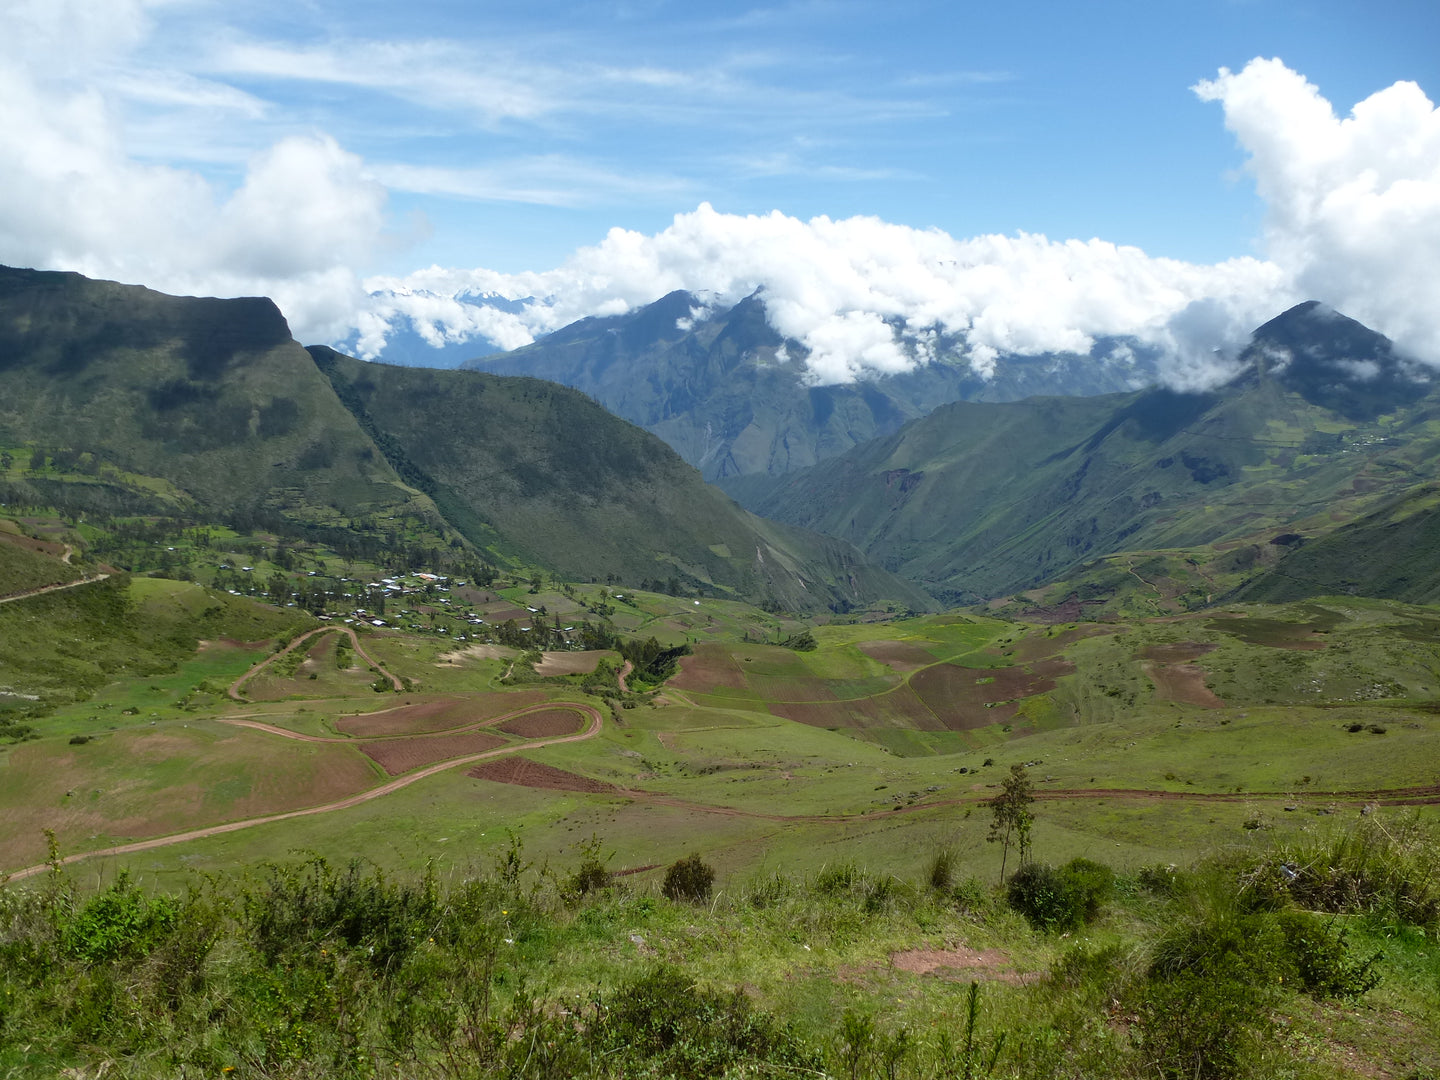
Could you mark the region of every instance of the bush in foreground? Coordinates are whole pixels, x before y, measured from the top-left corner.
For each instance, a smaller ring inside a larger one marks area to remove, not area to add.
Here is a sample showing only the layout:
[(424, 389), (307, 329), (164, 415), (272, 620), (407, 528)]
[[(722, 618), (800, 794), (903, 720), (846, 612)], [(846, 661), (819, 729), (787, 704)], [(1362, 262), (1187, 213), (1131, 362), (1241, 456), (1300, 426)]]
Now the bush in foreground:
[(1113, 887), (1114, 875), (1108, 866), (1078, 857), (1058, 869), (1042, 863), (1026, 863), (1009, 881), (1006, 895), (1010, 906), (1025, 917), (1036, 929), (1047, 931), (1070, 930), (1094, 920)]
[(696, 854), (692, 854), (677, 861), (668, 868), (662, 887), (662, 894), (670, 900), (700, 903), (709, 900), (715, 875), (715, 871)]

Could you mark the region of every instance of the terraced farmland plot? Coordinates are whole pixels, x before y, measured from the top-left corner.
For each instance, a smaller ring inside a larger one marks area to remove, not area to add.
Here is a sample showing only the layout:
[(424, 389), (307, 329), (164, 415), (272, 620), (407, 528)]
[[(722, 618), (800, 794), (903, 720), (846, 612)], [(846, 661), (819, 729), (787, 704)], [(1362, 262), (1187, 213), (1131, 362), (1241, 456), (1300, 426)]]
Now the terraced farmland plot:
[(751, 693), (749, 685), (740, 663), (732, 653), (733, 645), (717, 643), (704, 643), (695, 646), (693, 653), (680, 658), (678, 674), (671, 679), (669, 684), (681, 690), (709, 693), (722, 689), (744, 692), (748, 697)]
[(908, 686), (901, 686), (889, 692), (870, 697), (842, 701), (774, 702), (769, 707), (772, 714), (807, 725), (831, 729), (865, 729), (885, 727), (898, 727), (926, 731), (943, 731), (948, 725)]
[(375, 738), (445, 731), (480, 723), (547, 700), (551, 695), (542, 689), (505, 693), (449, 695), (385, 710), (341, 718), (335, 725), (339, 731), (357, 738)]
[(364, 744), (361, 748), (364, 753), (376, 761), (390, 775), (394, 776), (423, 766), (496, 748), (505, 745), (505, 740), (491, 733), (475, 731), (457, 734), (381, 740)]
[(585, 722), (583, 715), (575, 710), (558, 708), (525, 714), (500, 724), (497, 730), (527, 739), (557, 737), (573, 734), (581, 730)]
[(980, 669), (944, 664), (924, 669), (910, 676), (910, 684), (921, 701), (951, 730), (969, 730), (1012, 719), (1018, 710), (1020, 700), (1055, 689), (1055, 678), (1073, 673), (1075, 666), (1064, 660), (1045, 660), (1030, 665), (1030, 671), (1020, 667)]

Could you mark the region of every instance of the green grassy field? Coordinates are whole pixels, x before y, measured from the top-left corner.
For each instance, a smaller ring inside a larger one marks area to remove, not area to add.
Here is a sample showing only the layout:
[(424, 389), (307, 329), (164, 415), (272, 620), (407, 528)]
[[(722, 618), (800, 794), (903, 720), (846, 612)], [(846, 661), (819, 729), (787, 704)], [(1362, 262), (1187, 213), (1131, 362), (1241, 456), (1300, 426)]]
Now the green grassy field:
[[(841, 858), (894, 873), (942, 845), (955, 849), (960, 867), (983, 877), (998, 872), (1000, 850), (985, 842), (987, 801), (1011, 764), (1026, 764), (1038, 792), (1036, 850), (1048, 858), (1101, 857), (1120, 868), (1185, 860), (1258, 831), (1346, 816), (1398, 789), (1434, 787), (1433, 761), (1440, 757), (1440, 714), (1430, 709), (1440, 656), (1427, 609), (1347, 600), (1100, 625), (1034, 626), (966, 614), (814, 628), (820, 647), (805, 653), (745, 640), (702, 642), (655, 700), (612, 698), (598, 738), (514, 752), (529, 760), (615, 789), (598, 793), (476, 779), (455, 768), (360, 806), (103, 860), (153, 876), (225, 869), (297, 849), (418, 869), (433, 859), (458, 870), (484, 863), (515, 829), (542, 858), (562, 859), (578, 839), (600, 834), (624, 867), (661, 866), (696, 848), (739, 879), (769, 865), (812, 871)], [(372, 631), (361, 639), (380, 663), (415, 684), (405, 696), (372, 690), (373, 672), (336, 667), (336, 634), (323, 634), (246, 683), (246, 703), (226, 700), (221, 689), (271, 653), (267, 647), (212, 642), (167, 673), (113, 680), (88, 701), (56, 710), (39, 739), (0, 753), (7, 775), (6, 812), (24, 833), (5, 862), (13, 868), (43, 852), (42, 828), (56, 828), (65, 854), (303, 805), (379, 783), (382, 776), (357, 748), (301, 744), (262, 732), (215, 728), (206, 717), (240, 716), (309, 736), (348, 739), (345, 717), (403, 707), (459, 709), (414, 731), (464, 727), (465, 703), (496, 716), (507, 701), (582, 700), (576, 675), (504, 686), (516, 656), (464, 654), (432, 636)], [(181, 775), (205, 796), (163, 802), (141, 823), (120, 802), (70, 823), (55, 785), (83, 766), (88, 789), (156, 794)], [(177, 583), (145, 581), (136, 602), (172, 610), (191, 593)], [(300, 790), (269, 783), (260, 795), (243, 779), (272, 759)], [(108, 750), (146, 739), (167, 739), (167, 757)], [(105, 811), (128, 823), (126, 829), (100, 829)], [(676, 599), (646, 597), (656, 618)]]

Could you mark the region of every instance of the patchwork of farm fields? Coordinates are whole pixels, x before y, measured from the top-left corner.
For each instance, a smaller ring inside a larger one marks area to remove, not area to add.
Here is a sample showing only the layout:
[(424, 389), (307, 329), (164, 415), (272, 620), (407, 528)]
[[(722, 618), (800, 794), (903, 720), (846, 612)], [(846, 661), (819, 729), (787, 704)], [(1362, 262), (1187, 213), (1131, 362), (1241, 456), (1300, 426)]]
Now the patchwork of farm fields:
[[(1054, 861), (1085, 853), (1119, 866), (1178, 861), (1218, 843), (1244, 843), (1270, 828), (1359, 813), (1370, 804), (1408, 805), (1427, 815), (1440, 800), (1440, 639), (1425, 608), (1347, 600), (1120, 623), (1039, 626), (961, 614), (815, 628), (812, 652), (740, 640), (700, 640), (659, 693), (581, 692), (602, 654), (549, 655), (535, 665), (514, 654), (478, 649), (447, 652), (398, 632), (367, 632), (352, 644), (330, 627), (278, 654), (240, 643), (216, 645), (179, 670), (232, 680), (230, 697), (192, 694), (162, 713), (110, 708), (103, 716), (72, 707), (44, 722), (39, 738), (0, 751), (0, 869), (29, 871), (45, 859), (48, 829), (63, 856), (108, 873), (122, 866), (153, 877), (222, 868), (299, 849), (414, 868), (436, 860), (458, 872), (487, 863), (510, 834), (522, 834), (533, 856), (563, 860), (596, 835), (619, 869), (660, 866), (696, 849), (731, 875), (774, 865), (812, 867), (842, 858), (909, 873), (942, 845), (973, 873), (993, 873), (999, 858), (979, 811), (1011, 764), (1025, 765), (1037, 789), (1036, 851)], [(124, 680), (102, 690), (96, 701), (138, 701), (145, 693)], [(349, 680), (345, 665), (368, 666)]]

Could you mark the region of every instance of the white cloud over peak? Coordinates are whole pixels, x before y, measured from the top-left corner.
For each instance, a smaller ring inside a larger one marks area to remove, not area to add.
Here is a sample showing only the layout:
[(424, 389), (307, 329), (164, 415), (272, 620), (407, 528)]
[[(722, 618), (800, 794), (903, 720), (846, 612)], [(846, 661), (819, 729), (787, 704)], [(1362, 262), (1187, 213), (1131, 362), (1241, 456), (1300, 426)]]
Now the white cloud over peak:
[[(654, 236), (614, 228), (600, 244), (577, 251), (564, 265), (551, 271), (513, 275), (434, 268), (405, 278), (375, 278), (366, 282), (389, 319), (413, 310), (428, 329), (476, 327), (483, 317), (506, 336), (490, 338), (507, 349), (586, 315), (622, 313), (678, 289), (704, 294), (716, 304), (730, 304), (760, 288), (774, 329), (808, 347), (810, 376), (819, 384), (908, 370), (931, 357), (936, 331), (963, 339), (976, 370), (988, 373), (999, 353), (1086, 352), (1100, 335), (1130, 334), (1182, 351), (1191, 343), (1169, 323), (1197, 300), (1210, 298), (1231, 324), (1253, 326), (1288, 299), (1277, 267), (1248, 257), (1208, 267), (1149, 257), (1139, 250), (1097, 240), (1056, 242), (1031, 234), (956, 239), (939, 230), (920, 230), (867, 217), (802, 220), (779, 213), (746, 216), (723, 214), (704, 203)], [(514, 299), (535, 298), (520, 311), (485, 315), (462, 297), (493, 292)], [(375, 355), (384, 344), (372, 328), (358, 347)]]
[[(366, 161), (324, 130), (296, 130), (256, 85), (317, 81), (358, 85), (431, 110), (474, 112), (486, 126), (552, 123), (621, 101), (639, 110), (684, 112), (716, 82), (727, 92), (707, 106), (723, 113), (737, 98), (762, 92), (726, 72), (586, 68), (584, 85), (664, 89), (661, 97), (601, 96), (583, 108), (559, 64), (496, 63), (441, 42), (333, 44), (311, 48), (221, 39), (203, 76), (163, 66), (144, 50), (161, 0), (0, 0), (0, 81), (0, 262), (75, 270), (182, 293), (272, 295), (302, 341), (350, 342), (362, 355), (381, 355), (388, 336), (408, 326), (435, 347), (481, 338), (510, 349), (585, 316), (624, 313), (682, 288), (719, 307), (761, 289), (773, 328), (804, 346), (811, 380), (829, 384), (913, 368), (944, 347), (958, 347), (982, 375), (1005, 353), (1084, 352), (1101, 336), (1130, 335), (1164, 350), (1163, 375), (1176, 386), (1204, 386), (1230, 371), (1224, 349), (1297, 299), (1318, 298), (1389, 335), (1418, 359), (1440, 366), (1440, 113), (1414, 83), (1397, 83), (1365, 99), (1342, 119), (1312, 84), (1277, 60), (1257, 60), (1194, 87), (1201, 100), (1219, 102), (1267, 208), (1263, 255), (1200, 266), (1099, 240), (1055, 240), (1033, 233), (961, 237), (865, 217), (724, 214), (705, 202), (652, 234), (617, 228), (552, 269), (520, 273), (438, 267), (361, 281), (379, 251), (390, 249), (387, 191), (574, 206), (578, 189), (598, 190), (618, 202), (639, 189), (672, 203), (692, 189), (684, 178), (613, 173), (579, 158), (550, 154), (491, 162)], [(207, 135), (189, 156), (136, 150), (137, 129), (162, 147), (171, 117), (219, 114), (257, 125), (231, 147)], [(174, 163), (226, 154), (236, 171), (228, 184)], [(502, 308), (472, 301), (495, 293), (512, 301)], [(215, 72), (251, 81), (246, 90), (219, 80)]]
[(1440, 365), (1440, 152), (1440, 112), (1414, 82), (1398, 82), (1359, 102), (1347, 117), (1340, 118), (1314, 85), (1276, 59), (1255, 59), (1237, 74), (1222, 68), (1218, 76), (1194, 87), (1201, 99), (1222, 103), (1227, 125), (1249, 155), (1247, 166), (1267, 207), (1265, 246), (1270, 259), (1285, 269), (1299, 293), (1316, 298), (1385, 333), (1422, 360)]
[[(1314, 86), (1278, 60), (1255, 59), (1237, 74), (1226, 69), (1193, 88), (1202, 100), (1219, 102), (1267, 208), (1263, 259), (1243, 257), (1212, 265), (1185, 264), (1096, 239), (1057, 241), (1027, 233), (959, 238), (864, 217), (801, 220), (781, 214), (730, 216), (703, 204), (653, 236), (618, 229), (552, 271), (516, 275), (450, 270), (368, 282), (386, 315), (372, 322), (359, 347), (378, 353), (386, 326), (419, 303), (405, 294), (424, 289), (424, 324), (434, 333), (481, 333), (505, 348), (586, 315), (622, 312), (680, 288), (726, 303), (761, 288), (774, 329), (808, 347), (810, 376), (821, 384), (910, 369), (930, 358), (938, 333), (962, 341), (974, 369), (986, 375), (1002, 353), (1086, 352), (1100, 335), (1130, 335), (1163, 349), (1162, 376), (1178, 387), (1201, 387), (1231, 374), (1234, 349), (1255, 326), (1299, 299), (1318, 298), (1392, 337), (1404, 352), (1440, 367), (1440, 113), (1415, 83), (1401, 82), (1370, 96), (1342, 120)], [(455, 297), (467, 291), (535, 298), (517, 313), (481, 315)]]

